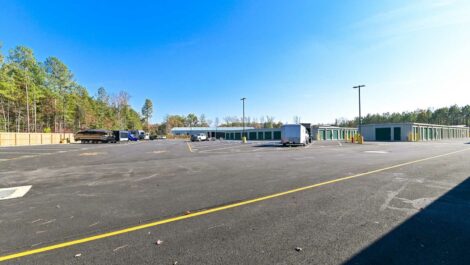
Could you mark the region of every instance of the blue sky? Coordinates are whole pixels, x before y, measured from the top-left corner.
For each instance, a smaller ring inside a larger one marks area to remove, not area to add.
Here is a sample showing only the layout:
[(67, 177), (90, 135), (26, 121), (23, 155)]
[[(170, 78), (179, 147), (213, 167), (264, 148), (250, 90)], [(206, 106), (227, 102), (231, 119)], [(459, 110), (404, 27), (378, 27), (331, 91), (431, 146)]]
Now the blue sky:
[(258, 118), (268, 114), (283, 122), (292, 122), (293, 116), (300, 116), (303, 122), (330, 123), (339, 117), (352, 118), (357, 115), (357, 91), (352, 89), (352, 85), (367, 84), (363, 91), (363, 113), (389, 112), (470, 103), (470, 1), (449, 0), (317, 1), (238, 0), (208, 1), (30, 1), (0, 0), (0, 40), (3, 44), (3, 54), (16, 45), (24, 45), (32, 48), (40, 60), (52, 55), (60, 58), (70, 67), (79, 83), (87, 87), (93, 96), (101, 85), (112, 94), (124, 89), (130, 93), (132, 106), (139, 111), (146, 97), (153, 101), (155, 112), (153, 120), (159, 123), (166, 114), (203, 113), (210, 119), (241, 115), (241, 97), (247, 97), (246, 108), (247, 116)]

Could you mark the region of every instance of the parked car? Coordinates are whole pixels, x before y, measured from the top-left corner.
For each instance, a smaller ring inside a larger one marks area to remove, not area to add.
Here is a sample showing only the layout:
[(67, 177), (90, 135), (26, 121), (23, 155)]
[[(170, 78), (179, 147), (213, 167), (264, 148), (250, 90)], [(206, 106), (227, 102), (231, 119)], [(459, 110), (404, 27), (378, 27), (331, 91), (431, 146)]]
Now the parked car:
[(204, 133), (198, 133), (200, 134), (195, 134), (191, 135), (191, 138), (190, 138), (192, 142), (197, 141), (207, 141), (208, 139), (206, 134)]
[(78, 132), (74, 135), (74, 139), (81, 142), (82, 143), (101, 143), (116, 142), (116, 139), (112, 131), (108, 130), (100, 129), (86, 129), (88, 130), (83, 130)]
[(307, 130), (303, 125), (297, 124), (290, 124), (286, 125), (281, 126), (281, 142), (284, 146), (289, 145), (304, 145), (304, 146), (310, 143), (310, 138), (309, 134)]

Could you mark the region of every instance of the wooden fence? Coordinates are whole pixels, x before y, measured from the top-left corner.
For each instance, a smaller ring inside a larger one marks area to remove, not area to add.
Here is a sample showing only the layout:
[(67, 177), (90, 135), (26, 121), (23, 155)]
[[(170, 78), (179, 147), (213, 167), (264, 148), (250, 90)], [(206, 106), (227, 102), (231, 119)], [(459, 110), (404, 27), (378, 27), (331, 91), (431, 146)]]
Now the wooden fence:
[(10, 133), (0, 132), (0, 146), (15, 146), (30, 145), (53, 144), (65, 143), (70, 142), (74, 142), (74, 135), (71, 133), (64, 133), (66, 134), (60, 133)]

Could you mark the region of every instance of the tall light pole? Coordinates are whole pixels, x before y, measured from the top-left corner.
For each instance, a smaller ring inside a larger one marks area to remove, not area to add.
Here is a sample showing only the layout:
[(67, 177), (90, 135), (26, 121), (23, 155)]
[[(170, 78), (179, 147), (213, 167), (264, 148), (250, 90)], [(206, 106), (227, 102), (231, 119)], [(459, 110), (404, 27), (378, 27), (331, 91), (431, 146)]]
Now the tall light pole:
[(245, 137), (245, 102), (246, 98), (244, 97), (240, 99), (243, 103), (243, 117), (242, 119), (243, 127), (242, 140), (244, 135)]
[(362, 123), (361, 108), (361, 88), (366, 86), (364, 85), (353, 86), (354, 89), (358, 89), (359, 103), (359, 123), (358, 130), (360, 135), (362, 135), (361, 127)]

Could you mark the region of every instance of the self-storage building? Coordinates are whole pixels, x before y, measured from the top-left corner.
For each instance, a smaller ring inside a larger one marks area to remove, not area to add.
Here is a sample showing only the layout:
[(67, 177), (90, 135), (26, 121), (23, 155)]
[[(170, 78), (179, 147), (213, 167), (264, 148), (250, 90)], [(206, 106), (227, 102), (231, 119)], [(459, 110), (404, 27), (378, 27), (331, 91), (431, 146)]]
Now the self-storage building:
[(469, 128), (464, 126), (453, 126), (417, 123), (387, 123), (385, 124), (367, 124), (361, 126), (360, 131), (366, 141), (422, 141), (441, 140), (450, 139), (469, 138)]
[(357, 134), (357, 128), (340, 127), (334, 126), (318, 125), (315, 125), (311, 126), (311, 135), (313, 139), (318, 141), (325, 140), (349, 140)]

